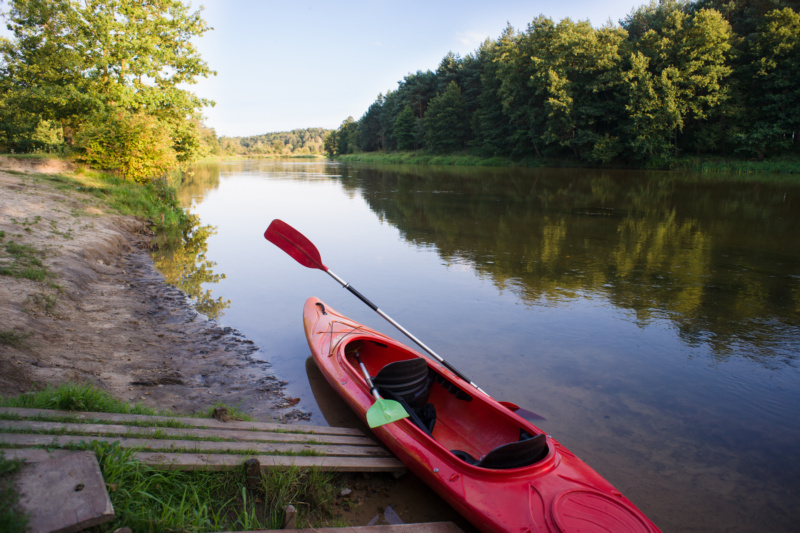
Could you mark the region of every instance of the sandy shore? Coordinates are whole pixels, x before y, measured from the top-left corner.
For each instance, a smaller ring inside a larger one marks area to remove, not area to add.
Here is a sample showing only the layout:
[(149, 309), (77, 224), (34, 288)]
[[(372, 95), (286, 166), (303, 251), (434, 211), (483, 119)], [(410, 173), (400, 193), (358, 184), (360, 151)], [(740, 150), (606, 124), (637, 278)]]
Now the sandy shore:
[(150, 233), (143, 223), (135, 218), (112, 214), (93, 197), (74, 188), (57, 187), (29, 173), (64, 172), (64, 163), (57, 162), (42, 165), (0, 158), (0, 266), (15, 261), (7, 246), (11, 241), (38, 252), (51, 277), (41, 282), (5, 275), (0, 276), (0, 331), (25, 339), (20, 343), (0, 343), (0, 395), (8, 396), (67, 381), (89, 382), (126, 401), (188, 413), (201, 410), (217, 402), (235, 405), (258, 420), (291, 421), (302, 419), (304, 415), (290, 406), (281, 382), (270, 372), (269, 364), (254, 356), (259, 348), (236, 331), (222, 327), (195, 312), (182, 292), (167, 284), (155, 268), (148, 252)]

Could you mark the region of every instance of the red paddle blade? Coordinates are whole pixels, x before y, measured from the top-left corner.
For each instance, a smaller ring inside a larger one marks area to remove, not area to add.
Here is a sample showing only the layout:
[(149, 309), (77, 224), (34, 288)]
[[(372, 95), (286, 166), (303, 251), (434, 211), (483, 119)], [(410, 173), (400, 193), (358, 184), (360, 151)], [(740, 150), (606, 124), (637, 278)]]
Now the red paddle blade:
[(298, 231), (286, 223), (278, 219), (274, 219), (265, 232), (264, 237), (269, 241), (281, 249), (303, 266), (322, 270), (327, 272), (328, 268), (322, 262), (320, 254), (314, 244)]

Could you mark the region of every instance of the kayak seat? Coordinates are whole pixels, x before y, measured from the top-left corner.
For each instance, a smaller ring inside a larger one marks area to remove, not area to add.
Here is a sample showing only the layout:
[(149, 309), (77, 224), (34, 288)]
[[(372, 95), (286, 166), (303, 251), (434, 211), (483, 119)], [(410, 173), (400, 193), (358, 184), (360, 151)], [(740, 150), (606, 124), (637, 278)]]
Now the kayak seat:
[(418, 407), (414, 407), (410, 405), (401, 397), (395, 394), (390, 390), (379, 390), (379, 394), (385, 398), (396, 401), (404, 408), (409, 415), (408, 419), (421, 430), (433, 438), (432, 432), (436, 421), (436, 411), (433, 403), (427, 403)]
[(385, 365), (372, 380), (374, 384), (382, 394), (386, 391), (390, 391), (393, 395), (401, 398), (412, 407), (419, 407), (425, 404), (429, 395), (432, 378), (426, 361), (420, 357), (405, 360), (395, 361)]
[(545, 434), (540, 434), (527, 439), (500, 445), (489, 452), (482, 458), (478, 460), (466, 452), (459, 450), (452, 450), (453, 455), (472, 465), (489, 469), (503, 469), (518, 468), (534, 464), (544, 458), (549, 453)]
[(373, 383), (382, 397), (397, 401), (409, 414), (409, 419), (419, 428), (431, 437), (436, 420), (436, 411), (433, 404), (427, 402), (432, 380), (431, 374), (426, 361), (420, 357), (411, 359), (391, 362), (384, 366), (373, 379)]

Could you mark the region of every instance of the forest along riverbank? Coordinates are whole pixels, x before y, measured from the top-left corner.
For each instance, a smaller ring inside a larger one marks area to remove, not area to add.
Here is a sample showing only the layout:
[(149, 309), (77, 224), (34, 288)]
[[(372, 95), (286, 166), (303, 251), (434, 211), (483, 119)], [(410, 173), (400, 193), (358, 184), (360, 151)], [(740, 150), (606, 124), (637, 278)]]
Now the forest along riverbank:
[(69, 381), (89, 382), (122, 400), (185, 413), (197, 412), (219, 402), (237, 406), (255, 419), (290, 422), (307, 418), (307, 414), (293, 408), (283, 393), (284, 384), (270, 370), (268, 363), (252, 356), (260, 349), (232, 328), (224, 328), (194, 311), (183, 292), (167, 284), (154, 267), (148, 251), (151, 234), (144, 223), (134, 217), (116, 215), (92, 196), (62, 182), (48, 181), (42, 174), (65, 171), (63, 166), (13, 161), (13, 170), (4, 170), (0, 160), (0, 275), (0, 386), (0, 395), (7, 396)]

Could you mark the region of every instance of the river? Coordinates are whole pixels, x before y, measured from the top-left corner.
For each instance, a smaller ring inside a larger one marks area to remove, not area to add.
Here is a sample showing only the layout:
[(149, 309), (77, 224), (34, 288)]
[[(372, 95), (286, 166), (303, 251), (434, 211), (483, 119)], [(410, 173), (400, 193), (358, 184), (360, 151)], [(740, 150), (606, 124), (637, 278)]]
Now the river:
[(300, 317), (304, 300), (313, 295), (355, 319), (402, 340), (390, 325), (320, 271), (303, 268), (262, 237), (274, 217), (290, 223), (318, 246), (324, 263), (497, 399), (511, 401), (546, 418), (535, 422), (608, 479), (665, 531), (796, 531), (800, 522), (800, 364), (800, 179), (763, 175), (759, 181), (740, 176), (617, 170), (449, 168), (345, 165), (317, 160), (250, 160), (199, 165), (182, 179), (181, 201), (199, 220), (182, 268), (198, 306), (224, 325), (234, 327), (259, 345), (262, 353), (314, 424), (342, 424), (348, 421), (310, 361)]

